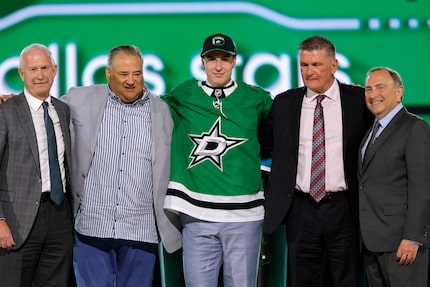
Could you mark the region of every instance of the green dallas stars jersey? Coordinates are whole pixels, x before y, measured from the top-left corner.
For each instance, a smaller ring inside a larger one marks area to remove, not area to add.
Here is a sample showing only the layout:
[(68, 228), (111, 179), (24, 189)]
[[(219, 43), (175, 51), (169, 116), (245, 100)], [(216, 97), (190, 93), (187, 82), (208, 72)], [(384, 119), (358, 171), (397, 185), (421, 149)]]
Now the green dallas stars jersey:
[(218, 105), (216, 98), (207, 95), (199, 85), (197, 80), (191, 79), (178, 86), (167, 96), (163, 97), (170, 107), (175, 126), (172, 138), (171, 173), (169, 187), (164, 207), (172, 211), (184, 213), (201, 220), (217, 222), (242, 222), (263, 219), (264, 215), (263, 203), (264, 199), (261, 183), (260, 160), (260, 148), (257, 136), (257, 128), (259, 123), (268, 116), (272, 103), (272, 99), (269, 93), (258, 87), (238, 82), (236, 88), (229, 96), (220, 99)]

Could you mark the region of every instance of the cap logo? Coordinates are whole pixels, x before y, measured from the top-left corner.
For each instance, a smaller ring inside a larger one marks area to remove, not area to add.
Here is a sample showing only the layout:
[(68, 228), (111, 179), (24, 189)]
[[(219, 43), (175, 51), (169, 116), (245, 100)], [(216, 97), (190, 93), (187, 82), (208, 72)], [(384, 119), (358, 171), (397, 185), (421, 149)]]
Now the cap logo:
[(231, 38), (228, 36), (221, 34), (215, 34), (206, 38), (203, 44), (203, 46), (201, 50), (200, 56), (203, 57), (209, 53), (216, 51), (221, 51), (230, 55), (235, 56), (236, 54), (236, 49), (234, 44)]
[(222, 46), (226, 43), (225, 42), (224, 38), (220, 36), (215, 36), (217, 37), (212, 38), (212, 44), (215, 46)]

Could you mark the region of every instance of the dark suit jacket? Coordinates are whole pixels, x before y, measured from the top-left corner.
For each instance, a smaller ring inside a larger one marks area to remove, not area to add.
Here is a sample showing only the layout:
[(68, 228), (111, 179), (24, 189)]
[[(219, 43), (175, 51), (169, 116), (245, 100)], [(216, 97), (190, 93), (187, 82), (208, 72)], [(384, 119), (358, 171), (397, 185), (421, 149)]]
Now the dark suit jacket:
[(407, 239), (423, 243), (428, 248), (430, 243), (430, 127), (422, 120), (402, 109), (398, 113), (375, 141), (368, 151), (363, 165), (360, 151), (359, 158), (359, 178), (360, 228), (363, 242), (368, 250), (374, 252), (392, 252), (396, 251), (402, 239)]
[[(16, 244), (13, 249), (18, 249), (27, 238), (35, 220), (40, 203), (42, 181), (39, 160), (39, 156), (36, 136), (29, 106), (27, 101), (23, 93), (19, 95), (11, 98), (0, 106), (0, 217), (6, 218), (9, 227)], [(68, 164), (71, 150), (70, 144), (69, 121), (70, 116), (68, 107), (57, 99), (51, 98), (60, 120), (64, 138), (65, 149), (66, 177), (66, 182), (68, 182), (68, 176), (69, 168)], [(66, 187), (67, 193), (66, 198), (70, 199), (70, 194), (68, 184)]]
[[(284, 220), (288, 212), (294, 197), (295, 191), (298, 157), (300, 119), (303, 99), (306, 91), (305, 86), (284, 92), (275, 97), (271, 113), (273, 128), (273, 159), (270, 180), (265, 203), (265, 218), (263, 228), (264, 233), (272, 233)], [(357, 169), (357, 155), (360, 143), (365, 132), (372, 123), (373, 117), (365, 105), (363, 88), (339, 83), (343, 125), (343, 147), (344, 169), (346, 180), (349, 190), (349, 199), (354, 219), (358, 220)]]

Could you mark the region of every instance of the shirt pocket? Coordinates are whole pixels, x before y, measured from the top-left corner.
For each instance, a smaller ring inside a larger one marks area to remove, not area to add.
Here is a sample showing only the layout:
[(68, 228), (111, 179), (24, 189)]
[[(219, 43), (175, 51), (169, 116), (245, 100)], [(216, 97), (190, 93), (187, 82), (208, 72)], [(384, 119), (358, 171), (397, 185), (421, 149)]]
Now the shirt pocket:
[(4, 190), (0, 190), (0, 201), (7, 202), (14, 202), (15, 200), (15, 192), (12, 192)]

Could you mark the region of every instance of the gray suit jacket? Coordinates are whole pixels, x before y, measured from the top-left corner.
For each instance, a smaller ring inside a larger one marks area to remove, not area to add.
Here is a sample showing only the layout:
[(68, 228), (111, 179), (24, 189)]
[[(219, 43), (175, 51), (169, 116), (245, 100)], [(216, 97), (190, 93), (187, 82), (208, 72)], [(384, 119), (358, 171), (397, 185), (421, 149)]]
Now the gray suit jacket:
[[(75, 207), (78, 207), (80, 197), (83, 191), (84, 182), (88, 174), (92, 161), (95, 149), (99, 129), (108, 97), (108, 85), (93, 85), (95, 86), (72, 88), (68, 91), (66, 95), (60, 98), (69, 106), (71, 113), (71, 123), (72, 153), (73, 157), (72, 166), (72, 190), (75, 200)], [(152, 149), (153, 186), (154, 206), (157, 225), (162, 242), (168, 252), (173, 252), (181, 247), (181, 235), (179, 218), (175, 215), (164, 210), (163, 206), (168, 184), (170, 173), (170, 147), (173, 124), (168, 107), (159, 97), (149, 93), (150, 99), (153, 144)]]
[[(402, 109), (398, 113), (375, 141), (368, 151), (363, 163), (360, 151), (358, 168), (359, 180), (359, 205), (360, 227), (363, 243), (370, 252), (395, 252), (403, 238), (422, 243), (429, 248), (430, 239), (430, 127), (422, 120)], [(368, 135), (369, 131), (361, 143), (362, 147)]]
[[(37, 142), (33, 121), (28, 103), (23, 93), (11, 98), (7, 102), (0, 105), (0, 217), (6, 218), (9, 227), (16, 244), (13, 249), (18, 249), (27, 238), (35, 220), (40, 203), (42, 183)], [(69, 162), (71, 150), (70, 144), (69, 121), (70, 116), (68, 107), (63, 103), (52, 97), (52, 103), (53, 103), (60, 120), (63, 133), (65, 146), (66, 180), (68, 183)], [(66, 187), (67, 194), (66, 198), (70, 199), (70, 194), (68, 184)]]

